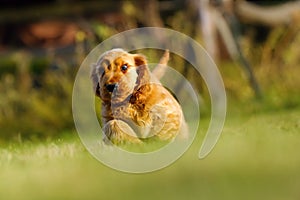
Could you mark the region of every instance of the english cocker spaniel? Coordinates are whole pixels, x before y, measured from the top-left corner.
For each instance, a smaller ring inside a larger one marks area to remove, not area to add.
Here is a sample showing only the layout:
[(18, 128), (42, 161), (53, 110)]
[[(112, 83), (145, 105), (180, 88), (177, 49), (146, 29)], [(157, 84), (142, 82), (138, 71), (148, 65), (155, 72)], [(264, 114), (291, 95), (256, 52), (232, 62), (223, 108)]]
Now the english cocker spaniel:
[(115, 144), (126, 143), (141, 143), (144, 138), (156, 137), (162, 140), (172, 140), (179, 134), (186, 137), (187, 131), (187, 127), (181, 107), (177, 101), (167, 89), (162, 86), (158, 79), (163, 75), (165, 67), (169, 58), (169, 53), (167, 50), (156, 67), (151, 74), (148, 67), (146, 57), (140, 54), (132, 54), (127, 52), (122, 49), (113, 49), (106, 52), (101, 55), (98, 62), (92, 67), (91, 76), (95, 93), (102, 101), (102, 120), (104, 136), (104, 141), (109, 141)]

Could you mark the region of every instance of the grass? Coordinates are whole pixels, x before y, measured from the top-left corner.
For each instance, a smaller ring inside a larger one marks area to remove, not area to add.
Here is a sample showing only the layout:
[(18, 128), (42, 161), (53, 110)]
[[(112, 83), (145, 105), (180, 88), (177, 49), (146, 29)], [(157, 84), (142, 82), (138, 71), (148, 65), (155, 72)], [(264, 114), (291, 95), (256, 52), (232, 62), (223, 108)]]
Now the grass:
[[(300, 167), (300, 108), (291, 110), (282, 110), (275, 113), (267, 112), (239, 116), (230, 114), (226, 122), (223, 133), (216, 147), (210, 155), (203, 160), (199, 160), (197, 156), (203, 135), (205, 130), (201, 129), (199, 134), (192, 146), (181, 158), (172, 165), (159, 171), (146, 174), (136, 175), (119, 172), (102, 165), (85, 150), (75, 133), (72, 137), (41, 143), (8, 144), (0, 149), (0, 199), (22, 199), (27, 200), (46, 199), (266, 199), (279, 200), (300, 199), (300, 175), (299, 171)], [(207, 126), (208, 120), (203, 120), (202, 127)]]

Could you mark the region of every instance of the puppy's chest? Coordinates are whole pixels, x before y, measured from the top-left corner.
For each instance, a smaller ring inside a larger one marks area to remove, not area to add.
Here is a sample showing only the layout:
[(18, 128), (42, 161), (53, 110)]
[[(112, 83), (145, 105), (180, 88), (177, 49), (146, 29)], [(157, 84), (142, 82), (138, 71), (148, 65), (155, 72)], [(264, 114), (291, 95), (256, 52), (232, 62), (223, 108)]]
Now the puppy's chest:
[[(133, 105), (129, 103), (125, 104), (127, 105), (112, 106), (112, 113), (114, 118), (122, 120), (127, 122), (129, 121), (133, 122), (137, 125), (141, 126), (145, 126), (147, 124), (151, 123), (152, 116), (154, 115), (153, 111), (151, 111), (152, 109), (147, 108), (146, 110), (144, 105)], [(156, 106), (152, 107), (155, 108)]]
[[(167, 119), (167, 113), (165, 107), (159, 103), (158, 103), (154, 105), (150, 108), (143, 108), (145, 109), (137, 108), (136, 105), (133, 105), (129, 103), (126, 105), (120, 106), (116, 108), (113, 109), (113, 114), (115, 118), (125, 121), (137, 134), (140, 137), (148, 137), (154, 135), (155, 135), (162, 130)], [(142, 104), (141, 107), (143, 107)]]

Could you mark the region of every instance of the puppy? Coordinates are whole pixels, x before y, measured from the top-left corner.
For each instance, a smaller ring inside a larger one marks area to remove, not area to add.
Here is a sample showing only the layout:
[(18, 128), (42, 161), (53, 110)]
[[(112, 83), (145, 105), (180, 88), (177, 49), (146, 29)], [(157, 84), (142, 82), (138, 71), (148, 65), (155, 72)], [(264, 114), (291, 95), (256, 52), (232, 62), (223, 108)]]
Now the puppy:
[(168, 60), (169, 53), (166, 51), (158, 66), (153, 71), (154, 75), (149, 70), (145, 56), (138, 54), (131, 54), (121, 49), (113, 49), (106, 52), (101, 55), (97, 64), (92, 67), (91, 76), (95, 93), (102, 101), (102, 120), (104, 136), (104, 141), (109, 141), (115, 144), (126, 143), (141, 143), (144, 138), (156, 137), (162, 140), (173, 140), (177, 134), (187, 135), (187, 128), (181, 107), (174, 97), (170, 93), (168, 90), (163, 87), (156, 77), (160, 78), (164, 72), (164, 66)]

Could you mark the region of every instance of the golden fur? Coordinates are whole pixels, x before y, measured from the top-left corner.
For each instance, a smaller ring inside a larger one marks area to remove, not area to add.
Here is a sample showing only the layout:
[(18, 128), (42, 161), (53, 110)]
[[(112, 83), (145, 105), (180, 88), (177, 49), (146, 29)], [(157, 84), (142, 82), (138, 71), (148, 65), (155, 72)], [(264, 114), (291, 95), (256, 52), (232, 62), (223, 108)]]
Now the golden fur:
[(102, 116), (103, 130), (105, 134), (104, 138), (105, 142), (109, 140), (113, 143), (120, 143), (127, 142), (140, 143), (145, 138), (155, 136), (162, 140), (168, 140), (172, 139), (180, 132), (187, 132), (182, 109), (176, 100), (161, 84), (158, 80), (162, 75), (164, 66), (168, 60), (169, 53), (166, 51), (158, 66), (154, 69), (152, 74), (148, 68), (146, 59), (143, 55), (137, 54), (131, 54), (121, 49), (113, 49), (101, 55), (99, 61), (92, 69), (91, 73), (95, 94), (101, 98), (102, 102)]

